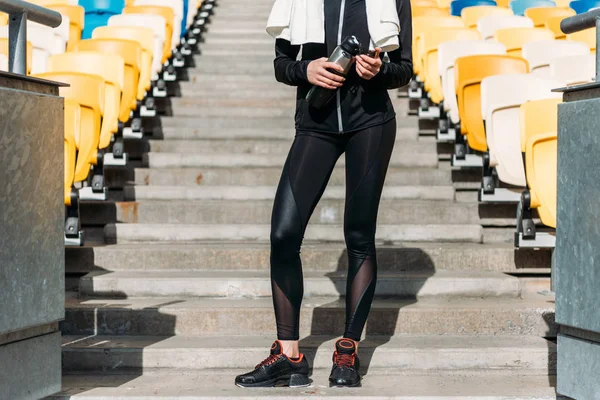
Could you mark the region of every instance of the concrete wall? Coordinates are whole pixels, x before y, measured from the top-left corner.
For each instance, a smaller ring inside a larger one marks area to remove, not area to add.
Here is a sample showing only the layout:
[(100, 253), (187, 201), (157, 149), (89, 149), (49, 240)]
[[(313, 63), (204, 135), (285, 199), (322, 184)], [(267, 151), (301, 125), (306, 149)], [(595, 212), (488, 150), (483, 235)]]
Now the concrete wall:
[(64, 317), (64, 283), (63, 126), (63, 100), (59, 97), (57, 85), (0, 72), (0, 308), (0, 399), (37, 399), (60, 390), (60, 343), (57, 322)]

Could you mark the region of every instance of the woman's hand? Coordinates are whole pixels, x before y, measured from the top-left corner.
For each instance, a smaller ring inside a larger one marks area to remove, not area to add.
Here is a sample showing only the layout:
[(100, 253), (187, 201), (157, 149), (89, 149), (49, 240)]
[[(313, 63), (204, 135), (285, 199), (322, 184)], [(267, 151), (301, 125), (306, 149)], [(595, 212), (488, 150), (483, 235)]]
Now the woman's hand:
[(307, 76), (308, 80), (311, 84), (333, 90), (342, 86), (345, 78), (328, 71), (328, 69), (335, 70), (343, 74), (343, 68), (335, 63), (328, 62), (326, 58), (319, 58), (321, 59), (314, 60), (309, 63), (307, 70)]
[(358, 55), (356, 58), (356, 69), (359, 76), (365, 80), (369, 80), (379, 73), (382, 66), (382, 61), (380, 58), (381, 48), (376, 48), (375, 53), (373, 57), (366, 55)]

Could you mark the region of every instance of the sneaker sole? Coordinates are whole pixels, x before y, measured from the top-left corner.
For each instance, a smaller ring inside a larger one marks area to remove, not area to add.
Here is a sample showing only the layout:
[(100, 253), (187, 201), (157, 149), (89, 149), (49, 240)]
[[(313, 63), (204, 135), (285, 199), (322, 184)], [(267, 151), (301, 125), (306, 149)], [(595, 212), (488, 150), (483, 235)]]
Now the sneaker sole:
[(299, 374), (294, 374), (288, 377), (282, 377), (262, 382), (251, 384), (247, 384), (235, 383), (236, 386), (244, 388), (274, 387), (279, 385), (283, 386), (287, 386), (291, 388), (302, 388), (310, 386), (310, 382), (308, 376)]

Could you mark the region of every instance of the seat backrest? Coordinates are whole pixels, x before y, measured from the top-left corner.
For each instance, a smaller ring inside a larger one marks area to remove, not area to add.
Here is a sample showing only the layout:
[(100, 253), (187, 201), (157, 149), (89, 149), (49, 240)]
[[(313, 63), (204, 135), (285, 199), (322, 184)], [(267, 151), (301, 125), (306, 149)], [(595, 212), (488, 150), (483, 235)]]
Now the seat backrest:
[(599, 8), (600, 6), (600, 1), (594, 0), (576, 0), (569, 3), (569, 7), (573, 9), (577, 14), (581, 14), (588, 11), (592, 9)]
[(154, 6), (127, 6), (123, 11), (124, 14), (137, 14), (158, 15), (163, 17), (166, 23), (165, 40), (163, 46), (163, 59), (168, 59), (172, 56), (173, 42), (173, 32), (175, 20), (175, 15), (172, 9), (168, 7)]
[(529, 62), (531, 72), (541, 76), (550, 77), (550, 64), (553, 59), (563, 57), (582, 55), (586, 55), (590, 53), (588, 46), (584, 43), (580, 42), (560, 40), (546, 40), (526, 43), (523, 47), (522, 52), (523, 57)]
[(546, 21), (544, 26), (549, 29), (554, 33), (555, 37), (555, 39), (559, 40), (560, 39), (566, 39), (566, 34), (562, 32), (561, 27), (560, 29), (560, 24), (565, 17), (560, 16), (557, 16), (553, 17), (548, 17)]
[(122, 13), (125, 4), (124, 0), (80, 0), (79, 4), (85, 8), (85, 25), (82, 34), (82, 38), (85, 39), (91, 38), (91, 34), (96, 27), (106, 25), (110, 16)]
[(178, 44), (180, 42), (178, 40), (181, 35), (181, 25), (183, 17), (184, 9), (183, 0), (135, 0), (133, 5), (146, 6), (163, 6), (168, 7), (172, 9), (174, 13), (174, 21), (172, 37), (172, 43)]
[(8, 56), (5, 54), (0, 54), (0, 70), (3, 71), (8, 71)]
[[(31, 45), (31, 58), (29, 58), (29, 48), (28, 51), (28, 59), (27, 63), (29, 71), (33, 74), (45, 72), (47, 67), (47, 60), (51, 53), (51, 51), (54, 41), (54, 34), (52, 28), (28, 22), (28, 33), (27, 35), (28, 41)], [(8, 39), (8, 26), (0, 26), (0, 38), (4, 38)]]
[(463, 8), (461, 12), (461, 17), (464, 22), (465, 26), (469, 28), (476, 28), (478, 20), (484, 17), (492, 15), (513, 15), (513, 11), (508, 8), (494, 6), (484, 5), (479, 6), (475, 6)]
[(550, 67), (549, 76), (568, 85), (580, 84), (589, 82), (593, 80), (596, 74), (596, 56), (593, 54), (586, 54), (588, 55), (569, 56), (565, 57), (555, 58), (550, 61)]
[(538, 133), (557, 132), (557, 120), (558, 106), (563, 100), (559, 97), (556, 98), (547, 98), (536, 100), (530, 100), (521, 105), (520, 110), (520, 122), (521, 152), (525, 153), (527, 140)]
[(79, 5), (59, 4), (49, 4), (48, 8), (55, 10), (65, 17), (69, 17), (69, 26), (67, 44), (66, 50), (71, 51), (80, 39), (83, 31), (85, 18), (85, 9)]
[(518, 74), (527, 73), (529, 69), (527, 61), (521, 58), (507, 55), (473, 55), (456, 59), (454, 67), (455, 79), (455, 88), (461, 123), (461, 133), (467, 135), (470, 147), (478, 151), (487, 151), (487, 146), (481, 111), (480, 84), (485, 77), (503, 74)]
[(448, 11), (444, 9), (432, 6), (414, 6), (411, 10), (413, 18), (422, 17), (437, 17), (435, 16), (443, 17), (449, 15)]
[(587, 44), (591, 51), (596, 51), (596, 28), (586, 29), (581, 31), (566, 35), (567, 40), (583, 42)]
[(411, 2), (411, 7), (436, 7), (437, 9), (437, 1), (435, 0), (414, 0), (412, 1)]
[[(6, 70), (8, 71), (8, 50), (9, 46), (8, 41), (8, 37), (4, 37), (0, 36), (0, 55), (6, 56), (7, 64)], [(27, 43), (27, 58), (26, 63), (27, 67), (27, 73), (29, 74), (31, 73), (31, 69), (33, 57), (33, 46), (29, 40)]]
[(477, 28), (481, 34), (483, 40), (493, 39), (494, 35), (497, 30), (508, 28), (533, 28), (533, 21), (527, 17), (511, 15), (491, 15), (480, 18), (477, 23)]
[(441, 43), (438, 48), (438, 71), (441, 76), (444, 76), (445, 71), (449, 68), (453, 68), (456, 59), (467, 56), (476, 55), (502, 55), (506, 53), (504, 45), (500, 43), (480, 40), (470, 40), (461, 42), (455, 41), (450, 41)]
[(576, 14), (573, 9), (564, 7), (556, 7), (552, 6), (550, 7), (537, 7), (529, 8), (525, 11), (524, 15), (529, 18), (533, 21), (535, 27), (545, 27), (547, 19), (554, 17), (560, 17), (565, 18)]
[(138, 14), (121, 14), (110, 18), (108, 22), (108, 26), (138, 27), (152, 29), (154, 35), (153, 58), (153, 69), (156, 74), (161, 71), (163, 63), (167, 60), (163, 56), (163, 48), (166, 32), (166, 22), (164, 17), (158, 15)]
[(555, 2), (551, 0), (514, 0), (509, 3), (509, 6), (513, 11), (515, 15), (524, 15), (525, 11), (530, 8), (537, 7), (552, 7), (557, 6)]
[(524, 44), (529, 42), (545, 40), (554, 40), (554, 34), (549, 30), (545, 28), (504, 28), (496, 31), (494, 38), (499, 42), (504, 44), (507, 50), (507, 54), (511, 55), (520, 56), (521, 54), (521, 50)]
[[(465, 26), (459, 17), (447, 16), (427, 17), (417, 17), (413, 18), (413, 39), (412, 50), (413, 60), (419, 60), (419, 53), (421, 34), (429, 30), (438, 28), (453, 27), (461, 28)], [(419, 73), (420, 64), (415, 61), (413, 65), (415, 73)]]
[(496, 2), (493, 0), (455, 0), (450, 3), (450, 14), (454, 16), (461, 16), (462, 10), (469, 7), (478, 6), (496, 6)]

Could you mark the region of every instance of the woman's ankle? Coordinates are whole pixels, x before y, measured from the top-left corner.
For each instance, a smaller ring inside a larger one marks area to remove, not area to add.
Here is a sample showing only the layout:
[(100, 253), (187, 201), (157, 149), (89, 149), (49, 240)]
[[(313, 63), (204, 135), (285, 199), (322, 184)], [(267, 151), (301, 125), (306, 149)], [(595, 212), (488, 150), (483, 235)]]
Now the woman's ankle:
[(295, 358), (293, 359), (300, 357), (299, 346), (299, 342), (296, 340), (279, 340), (281, 344), (283, 354), (290, 358)]

